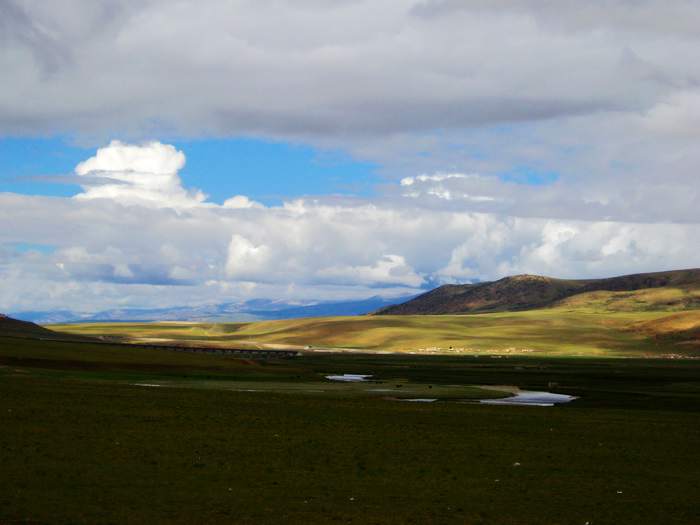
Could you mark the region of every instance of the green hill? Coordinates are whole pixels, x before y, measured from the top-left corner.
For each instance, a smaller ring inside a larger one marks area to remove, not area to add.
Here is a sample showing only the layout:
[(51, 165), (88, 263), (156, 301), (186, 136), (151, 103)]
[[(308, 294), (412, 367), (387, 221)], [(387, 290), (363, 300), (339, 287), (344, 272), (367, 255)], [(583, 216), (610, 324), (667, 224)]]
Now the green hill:
[(700, 339), (696, 330), (700, 323), (700, 309), (681, 312), (647, 311), (637, 312), (598, 312), (561, 307), (512, 312), (503, 312), (462, 315), (433, 315), (359, 316), (298, 319), (245, 323), (122, 323), (63, 325), (56, 329), (82, 335), (97, 336), (129, 342), (162, 344), (169, 341), (194, 345), (245, 348), (292, 348), (309, 351), (328, 351), (356, 350), (374, 352), (402, 352), (485, 355), (489, 354), (547, 356), (583, 356), (670, 357), (674, 355), (700, 356)]
[(95, 323), (50, 326), (55, 332), (33, 324), (4, 318), (0, 333), (38, 338), (64, 338), (89, 337), (104, 340), (151, 344), (179, 343), (184, 345), (317, 351), (354, 350), (376, 352), (404, 352), (483, 355), (488, 354), (518, 355), (665, 357), (688, 356), (700, 357), (700, 269), (634, 275), (596, 280), (567, 280), (527, 275), (511, 277), (490, 283), (444, 286), (401, 305), (383, 310), (381, 315), (314, 318), (242, 323)]
[(680, 311), (696, 309), (700, 309), (700, 286), (689, 286), (675, 287), (667, 286), (659, 288), (648, 288), (630, 291), (597, 291), (580, 293), (567, 298), (557, 303), (556, 306), (580, 310), (591, 310), (601, 312), (666, 311)]

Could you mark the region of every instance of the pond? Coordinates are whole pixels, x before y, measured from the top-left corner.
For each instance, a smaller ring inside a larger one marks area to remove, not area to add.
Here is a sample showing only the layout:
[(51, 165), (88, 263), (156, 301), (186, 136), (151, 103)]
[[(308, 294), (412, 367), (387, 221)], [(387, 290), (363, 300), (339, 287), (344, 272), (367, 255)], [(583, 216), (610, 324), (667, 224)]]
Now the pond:
[(363, 382), (368, 380), (373, 375), (359, 374), (344, 374), (340, 375), (331, 375), (325, 376), (325, 378), (332, 381), (349, 382)]
[(479, 403), (493, 405), (509, 405), (532, 406), (553, 406), (556, 404), (568, 403), (578, 398), (575, 396), (539, 391), (516, 390), (513, 396), (497, 399), (482, 399)]

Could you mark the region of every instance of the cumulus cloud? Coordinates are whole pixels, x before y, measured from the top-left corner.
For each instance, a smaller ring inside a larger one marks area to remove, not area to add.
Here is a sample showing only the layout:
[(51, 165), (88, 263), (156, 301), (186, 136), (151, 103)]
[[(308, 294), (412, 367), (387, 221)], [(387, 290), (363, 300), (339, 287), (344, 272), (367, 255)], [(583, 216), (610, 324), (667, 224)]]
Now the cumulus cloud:
[(299, 200), (289, 205), (247, 210), (232, 210), (217, 206), (192, 207), (186, 214), (175, 214), (164, 208), (125, 204), (116, 200), (53, 198), (0, 194), (0, 222), (8, 226), (0, 231), (0, 248), (21, 242), (54, 245), (54, 251), (0, 249), (0, 279), (5, 283), (0, 292), (0, 310), (63, 308), (94, 310), (117, 306), (164, 306), (225, 302), (254, 297), (297, 299), (335, 299), (413, 293), (437, 283), (492, 279), (515, 273), (536, 273), (562, 277), (596, 277), (635, 272), (699, 266), (697, 240), (700, 236), (700, 223), (643, 223), (612, 221), (590, 221), (511, 216), (424, 206), (419, 199), (334, 202)]
[(223, 206), (224, 208), (235, 209), (246, 209), (255, 208), (259, 209), (265, 207), (260, 203), (252, 200), (246, 196), (242, 195), (237, 195), (224, 201)]
[(473, 174), (471, 175), (455, 173), (445, 174), (438, 173), (433, 175), (424, 174), (414, 177), (406, 177), (400, 180), (400, 186), (407, 188), (401, 195), (408, 198), (434, 197), (440, 200), (450, 201), (455, 199), (465, 202), (474, 202), (478, 203), (495, 201), (500, 199), (492, 195), (474, 194), (463, 190), (455, 192), (456, 188), (467, 185), (473, 187), (486, 184), (492, 187), (496, 181)]
[(127, 204), (136, 204), (159, 207), (188, 208), (201, 205), (207, 197), (199, 191), (186, 191), (182, 186), (178, 173), (185, 165), (185, 155), (170, 145), (154, 142), (137, 145), (127, 144), (114, 140), (107, 146), (98, 149), (96, 155), (78, 164), (75, 169), (77, 176), (86, 178), (83, 187), (83, 192), (74, 197), (78, 199), (108, 199)]
[(229, 277), (234, 278), (241, 278), (252, 277), (253, 280), (263, 280), (267, 281), (270, 278), (265, 274), (271, 271), (268, 265), (270, 262), (270, 248), (264, 244), (258, 245), (253, 244), (250, 240), (243, 236), (235, 233), (231, 238), (228, 249), (228, 254), (226, 264), (226, 272)]
[(467, 179), (471, 176), (464, 174), (452, 173), (450, 174), (436, 174), (430, 175), (424, 174), (413, 177), (406, 177), (400, 180), (400, 186), (412, 186), (417, 183), (434, 182), (440, 182), (452, 179)]
[(404, 257), (399, 255), (387, 255), (382, 257), (372, 265), (348, 266), (336, 266), (320, 269), (316, 275), (322, 280), (328, 279), (332, 282), (373, 285), (403, 285), (411, 287), (418, 287), (424, 282), (424, 278), (418, 275), (406, 262)]

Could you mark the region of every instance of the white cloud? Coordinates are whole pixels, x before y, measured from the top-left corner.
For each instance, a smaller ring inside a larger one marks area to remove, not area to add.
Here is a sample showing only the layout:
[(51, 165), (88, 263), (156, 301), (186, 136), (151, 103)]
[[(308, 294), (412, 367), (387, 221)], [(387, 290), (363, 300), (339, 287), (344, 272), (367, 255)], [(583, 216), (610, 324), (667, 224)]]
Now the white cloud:
[(260, 203), (254, 201), (243, 195), (237, 195), (224, 201), (223, 206), (224, 208), (237, 209), (246, 209), (255, 208), (259, 209), (265, 207)]
[(471, 193), (481, 187), (486, 187), (493, 192), (500, 183), (495, 179), (474, 174), (462, 174), (458, 173), (444, 174), (439, 173), (432, 175), (425, 174), (414, 177), (406, 177), (400, 180), (400, 186), (409, 189), (402, 192), (402, 196), (412, 198), (435, 198), (446, 201), (454, 200), (471, 203), (490, 203), (501, 199), (490, 195), (477, 194)]
[[(167, 306), (224, 302), (253, 297), (317, 300), (407, 294), (428, 283), (491, 279), (517, 273), (535, 273), (563, 277), (598, 277), (635, 272), (700, 266), (697, 244), (700, 233), (700, 223), (647, 223), (550, 219), (436, 208), (415, 199), (377, 199), (370, 201), (299, 200), (288, 205), (257, 209), (250, 213), (237, 213), (220, 206), (193, 207), (185, 214), (174, 214), (169, 209), (124, 204), (118, 200), (84, 200), (25, 196), (0, 193), (0, 223), (8, 226), (0, 230), (0, 311), (55, 308), (95, 310), (117, 306)], [(22, 251), (12, 247), (21, 242), (55, 247), (53, 251)]]
[(127, 144), (114, 140), (107, 146), (98, 149), (96, 155), (78, 164), (75, 169), (77, 175), (86, 179), (82, 186), (84, 191), (74, 197), (78, 199), (108, 199), (127, 204), (135, 204), (159, 207), (186, 208), (202, 205), (207, 196), (198, 191), (185, 191), (177, 172), (185, 166), (185, 155), (170, 145), (153, 142), (137, 145)]
[(419, 287), (424, 281), (406, 262), (404, 257), (399, 255), (387, 255), (382, 257), (372, 265), (346, 266), (336, 266), (320, 269), (316, 275), (322, 280), (328, 279), (332, 282), (372, 285), (403, 285), (411, 287)]
[(226, 272), (228, 277), (244, 279), (248, 276), (255, 276), (259, 279), (267, 281), (265, 273), (271, 271), (267, 264), (270, 262), (270, 248), (264, 244), (256, 245), (242, 235), (234, 234), (231, 238), (228, 249), (228, 255), (226, 263)]
[(403, 178), (400, 182), (401, 186), (411, 186), (416, 183), (429, 182), (441, 182), (446, 180), (455, 179), (466, 179), (470, 178), (470, 175), (463, 174), (457, 173), (443, 174), (439, 174), (430, 175), (424, 174), (413, 177), (407, 177)]

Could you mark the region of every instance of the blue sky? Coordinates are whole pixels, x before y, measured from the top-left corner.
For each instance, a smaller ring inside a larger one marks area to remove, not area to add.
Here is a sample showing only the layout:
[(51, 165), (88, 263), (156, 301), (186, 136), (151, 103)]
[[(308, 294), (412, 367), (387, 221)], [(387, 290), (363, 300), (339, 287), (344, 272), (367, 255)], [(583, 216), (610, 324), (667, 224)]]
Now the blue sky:
[[(187, 163), (179, 173), (185, 186), (198, 188), (208, 195), (210, 201), (220, 203), (233, 195), (242, 194), (267, 205), (279, 204), (283, 199), (297, 196), (338, 194), (369, 197), (379, 180), (376, 174), (377, 167), (374, 163), (357, 161), (339, 151), (321, 151), (308, 146), (252, 139), (231, 138), (204, 140), (175, 140), (169, 142), (186, 154)], [(96, 147), (83, 147), (68, 139), (56, 138), (0, 138), (0, 190), (31, 195), (70, 196), (80, 193), (80, 188), (64, 176), (71, 176), (76, 165), (94, 154)]]
[(59, 183), (60, 177), (73, 174), (73, 170), (78, 163), (91, 155), (94, 149), (82, 148), (78, 147), (58, 138), (2, 138), (0, 142), (0, 190), (25, 194), (32, 194), (56, 196), (71, 196), (79, 191), (79, 187), (73, 184)]
[(265, 204), (278, 204), (284, 197), (310, 195), (323, 195), (336, 193), (366, 196), (370, 194), (375, 183), (375, 166), (369, 163), (355, 161), (340, 152), (320, 152), (311, 147), (292, 144), (251, 139), (221, 139), (182, 142), (173, 140), (172, 144), (187, 154), (187, 164), (180, 174), (186, 186), (195, 186), (207, 193), (213, 202), (221, 202), (232, 195), (243, 194)]
[[(266, 205), (275, 205), (293, 197), (337, 194), (349, 196), (368, 197), (374, 194), (376, 186), (387, 182), (378, 173), (380, 166), (373, 162), (355, 160), (351, 156), (340, 151), (321, 150), (304, 145), (250, 138), (175, 140), (169, 142), (186, 154), (187, 163), (179, 173), (185, 187), (198, 188), (208, 195), (210, 201), (220, 203), (233, 195), (242, 194)], [(77, 164), (94, 154), (96, 147), (79, 146), (71, 139), (54, 137), (50, 138), (0, 138), (0, 190), (30, 195), (72, 196), (80, 192), (80, 188), (71, 177)], [(498, 175), (502, 181), (536, 186), (550, 184), (560, 177), (555, 171), (540, 171), (533, 166), (517, 165)], [(506, 141), (509, 133), (503, 131), (502, 135)]]

